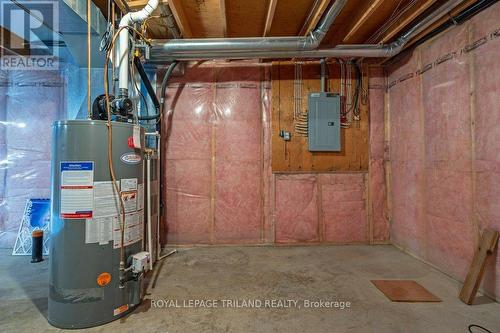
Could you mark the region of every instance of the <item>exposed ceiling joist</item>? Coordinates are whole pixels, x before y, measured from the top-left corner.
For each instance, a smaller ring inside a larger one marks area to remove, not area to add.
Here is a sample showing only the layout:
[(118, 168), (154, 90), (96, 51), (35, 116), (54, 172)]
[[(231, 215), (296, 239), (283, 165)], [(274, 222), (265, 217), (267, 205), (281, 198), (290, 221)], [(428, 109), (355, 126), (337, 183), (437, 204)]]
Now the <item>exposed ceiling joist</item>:
[(458, 14), (476, 2), (478, 0), (466, 0), (459, 5), (450, 12), (449, 15), (445, 15), (438, 20), (422, 32), (409, 41), (405, 47), (406, 48), (408, 48), (414, 44), (419, 40), (432, 31), (443, 24), (452, 17)]
[(316, 27), (323, 14), (328, 7), (332, 0), (316, 0), (310, 12), (308, 17), (304, 23), (299, 33), (299, 35), (305, 36)]
[(270, 32), (275, 13), (277, 2), (279, 0), (269, 0), (269, 4), (267, 13), (266, 18), (263, 36), (266, 37), (269, 33)]
[(125, 0), (114, 0), (115, 3), (118, 7), (122, 13), (126, 13), (130, 11), (130, 7), (129, 6)]
[(108, 12), (107, 14), (108, 9), (108, 5), (107, 0), (92, 0), (93, 3), (98, 7), (105, 18), (109, 17), (108, 16)]
[(421, 14), (435, 3), (438, 1), (436, 0), (427, 0), (422, 4), (415, 9), (416, 10), (411, 11), (409, 15), (392, 28), (384, 35), (380, 41), (380, 43), (386, 43), (394, 37), (400, 32), (409, 24)]
[(222, 21), (222, 25), (223, 35), (224, 37), (228, 37), (227, 32), (228, 31), (227, 26), (226, 4), (226, 0), (219, 0), (220, 13)]
[[(30, 54), (30, 48), (24, 48), (27, 44), (28, 46), (30, 42), (7, 29), (1, 26), (0, 27), (0, 34), (2, 37), (2, 42), (0, 45), (0, 47), (10, 55), (24, 56)], [(16, 50), (15, 52), (9, 47), (15, 48)]]
[[(148, 2), (148, 0), (128, 0), (130, 1), (126, 1), (128, 6), (132, 9), (141, 8), (143, 8)], [(161, 4), (163, 3), (167, 3), (167, 0), (160, 0), (159, 3)]]
[(168, 0), (168, 3), (183, 37), (184, 38), (192, 38), (193, 34), (187, 18), (184, 11), (181, 0)]
[(385, 0), (372, 0), (371, 3), (368, 8), (363, 14), (356, 22), (344, 38), (342, 42), (349, 42), (349, 41), (359, 30), (366, 22), (377, 10), (384, 1)]

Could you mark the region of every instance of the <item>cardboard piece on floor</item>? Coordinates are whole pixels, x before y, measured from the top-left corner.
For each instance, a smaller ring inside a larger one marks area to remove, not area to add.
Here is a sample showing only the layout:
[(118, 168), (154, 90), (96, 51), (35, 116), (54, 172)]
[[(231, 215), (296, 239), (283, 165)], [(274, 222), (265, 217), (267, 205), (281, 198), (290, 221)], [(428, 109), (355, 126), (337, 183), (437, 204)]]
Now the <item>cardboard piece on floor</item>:
[(487, 258), (494, 250), (498, 242), (499, 236), (499, 232), (487, 229), (483, 231), (481, 240), (478, 248), (476, 251), (467, 275), (462, 289), (459, 296), (463, 302), (469, 305), (473, 304), (477, 291), (481, 283), (484, 273)]
[(415, 281), (411, 280), (372, 280), (371, 282), (381, 291), (393, 302), (441, 302), (441, 300)]

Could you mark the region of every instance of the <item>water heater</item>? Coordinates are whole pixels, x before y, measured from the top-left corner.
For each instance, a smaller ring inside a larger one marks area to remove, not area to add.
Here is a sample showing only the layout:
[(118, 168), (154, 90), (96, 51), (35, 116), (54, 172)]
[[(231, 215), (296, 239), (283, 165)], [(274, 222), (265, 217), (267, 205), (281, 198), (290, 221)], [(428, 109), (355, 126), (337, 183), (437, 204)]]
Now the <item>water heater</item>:
[[(52, 188), (51, 211), (51, 232), (48, 319), (52, 325), (62, 328), (85, 328), (109, 322), (130, 312), (139, 304), (143, 295), (143, 276), (145, 264), (149, 259), (149, 253), (143, 252), (144, 244), (144, 171), (142, 150), (134, 147), (144, 143), (144, 130), (134, 124), (112, 122), (112, 158), (118, 192), (111, 179), (108, 157), (108, 130), (106, 121), (92, 120), (56, 121), (53, 126), (53, 140), (51, 184)], [(121, 196), (125, 211), (123, 238), (126, 270), (120, 283), (121, 236), (122, 220), (119, 214)], [(135, 139), (135, 144), (130, 144)]]

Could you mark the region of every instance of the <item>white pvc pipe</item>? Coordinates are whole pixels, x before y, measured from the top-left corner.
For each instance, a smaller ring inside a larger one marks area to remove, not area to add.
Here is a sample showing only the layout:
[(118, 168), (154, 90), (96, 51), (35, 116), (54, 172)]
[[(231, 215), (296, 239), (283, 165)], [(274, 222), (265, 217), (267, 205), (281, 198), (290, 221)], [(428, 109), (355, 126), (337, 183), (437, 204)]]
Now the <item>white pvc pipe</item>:
[[(119, 50), (118, 54), (119, 64), (118, 63), (119, 71), (119, 89), (128, 89), (128, 81), (129, 59), (129, 33), (128, 29), (122, 29), (119, 34)], [(159, 3), (159, 0), (149, 0), (145, 7), (141, 10), (136, 12), (130, 12), (123, 16), (119, 24), (119, 28), (130, 26), (134, 23), (139, 23), (143, 21), (152, 14), (152, 13), (157, 7)]]
[(147, 200), (147, 222), (148, 244), (148, 250), (150, 257), (149, 267), (151, 271), (153, 268), (153, 260), (152, 256), (153, 252), (152, 236), (151, 205), (151, 160), (150, 156), (147, 156), (146, 163), (146, 172), (147, 196), (146, 194)]
[(157, 151), (157, 164), (156, 162), (157, 170), (156, 174), (157, 182), (157, 224), (157, 260), (161, 260), (160, 251), (161, 253), (160, 230), (160, 226), (161, 204), (161, 199), (160, 201), (161, 193), (161, 177), (160, 179), (161, 171), (161, 137), (158, 132), (156, 136), (157, 139), (156, 143)]

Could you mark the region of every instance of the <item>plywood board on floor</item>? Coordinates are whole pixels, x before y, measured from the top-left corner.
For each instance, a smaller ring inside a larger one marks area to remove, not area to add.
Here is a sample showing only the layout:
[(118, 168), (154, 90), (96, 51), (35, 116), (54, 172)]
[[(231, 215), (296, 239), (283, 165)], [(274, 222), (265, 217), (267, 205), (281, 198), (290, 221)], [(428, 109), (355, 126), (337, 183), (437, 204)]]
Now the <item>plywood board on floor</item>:
[(415, 281), (411, 280), (372, 280), (372, 283), (389, 298), (392, 302), (441, 302), (441, 299), (440, 299), (431, 293), (425, 288), (421, 285)]

